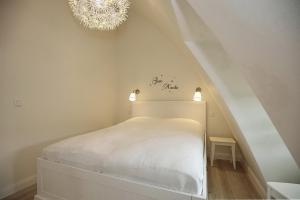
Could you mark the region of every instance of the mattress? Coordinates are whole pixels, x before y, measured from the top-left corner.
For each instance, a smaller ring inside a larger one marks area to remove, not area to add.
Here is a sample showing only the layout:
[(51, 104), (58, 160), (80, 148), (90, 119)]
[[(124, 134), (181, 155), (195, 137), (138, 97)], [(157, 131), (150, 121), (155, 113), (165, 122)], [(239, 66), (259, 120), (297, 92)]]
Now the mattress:
[(204, 169), (203, 157), (204, 137), (202, 125), (194, 120), (177, 118), (168, 119), (164, 119), (145, 117), (136, 117), (128, 120), (112, 127), (67, 139), (49, 146), (43, 150), (42, 157), (48, 160), (69, 165), (76, 167), (138, 182), (152, 185), (178, 191), (197, 195), (201, 194)]

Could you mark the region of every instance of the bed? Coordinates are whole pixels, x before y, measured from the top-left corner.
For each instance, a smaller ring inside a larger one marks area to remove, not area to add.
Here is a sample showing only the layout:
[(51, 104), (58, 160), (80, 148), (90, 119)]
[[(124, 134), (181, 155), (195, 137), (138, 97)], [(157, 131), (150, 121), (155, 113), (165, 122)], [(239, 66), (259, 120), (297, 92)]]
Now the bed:
[(64, 140), (45, 148), (41, 157), (37, 159), (38, 169), (38, 192), (34, 200), (47, 200), (62, 199), (75, 200), (79, 199), (90, 200), (98, 199), (111, 200), (135, 200), (146, 200), (155, 199), (168, 200), (207, 199), (206, 152), (206, 102), (164, 101), (151, 102), (133, 102), (132, 107), (132, 118), (114, 126)]

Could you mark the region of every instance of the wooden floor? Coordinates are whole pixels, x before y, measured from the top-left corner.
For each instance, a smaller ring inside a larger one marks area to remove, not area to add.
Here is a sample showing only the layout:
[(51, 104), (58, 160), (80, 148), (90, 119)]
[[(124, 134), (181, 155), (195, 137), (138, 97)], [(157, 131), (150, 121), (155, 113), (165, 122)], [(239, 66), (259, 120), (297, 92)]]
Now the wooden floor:
[[(260, 198), (258, 194), (251, 183), (242, 167), (238, 162), (237, 165), (237, 170), (234, 170), (231, 161), (226, 161), (216, 160), (213, 167), (208, 166), (208, 190), (209, 196), (208, 194), (209, 199), (258, 199)], [(36, 193), (36, 187), (35, 185), (26, 189), (4, 199), (2, 200), (33, 200), (34, 196)]]
[(238, 169), (234, 170), (231, 161), (215, 160), (213, 167), (208, 166), (208, 194), (209, 192), (208, 198), (211, 199), (259, 199), (261, 198), (250, 181), (246, 173), (243, 168), (239, 162), (237, 164), (237, 168)]
[(36, 185), (34, 185), (32, 186), (27, 188), (21, 191), (6, 198), (2, 199), (3, 200), (33, 200), (34, 198), (35, 193), (36, 195)]

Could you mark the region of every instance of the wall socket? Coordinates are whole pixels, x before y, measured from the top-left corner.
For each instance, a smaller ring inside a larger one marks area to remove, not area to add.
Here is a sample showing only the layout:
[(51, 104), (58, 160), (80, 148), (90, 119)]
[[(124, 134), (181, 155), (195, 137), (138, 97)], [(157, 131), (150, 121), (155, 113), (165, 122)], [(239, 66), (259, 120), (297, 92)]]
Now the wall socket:
[(13, 102), (14, 106), (17, 107), (22, 107), (23, 105), (23, 101), (19, 99), (15, 99)]

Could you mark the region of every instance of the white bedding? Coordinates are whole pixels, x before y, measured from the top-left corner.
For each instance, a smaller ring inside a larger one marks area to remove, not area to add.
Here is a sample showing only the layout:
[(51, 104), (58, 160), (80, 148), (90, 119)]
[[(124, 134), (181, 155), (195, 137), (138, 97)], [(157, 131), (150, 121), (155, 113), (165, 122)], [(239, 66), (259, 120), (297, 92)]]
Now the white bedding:
[(115, 126), (105, 129), (67, 139), (43, 149), (43, 158), (51, 161), (58, 162), (81, 168), (131, 180), (166, 188), (187, 193), (200, 194), (202, 190), (203, 168), (203, 153), (204, 137), (201, 124), (193, 120), (176, 118), (172, 119), (162, 119), (146, 117), (136, 117), (128, 120)]

